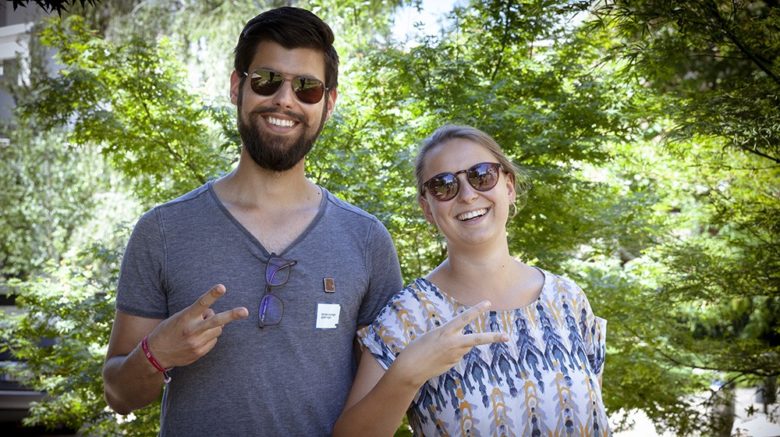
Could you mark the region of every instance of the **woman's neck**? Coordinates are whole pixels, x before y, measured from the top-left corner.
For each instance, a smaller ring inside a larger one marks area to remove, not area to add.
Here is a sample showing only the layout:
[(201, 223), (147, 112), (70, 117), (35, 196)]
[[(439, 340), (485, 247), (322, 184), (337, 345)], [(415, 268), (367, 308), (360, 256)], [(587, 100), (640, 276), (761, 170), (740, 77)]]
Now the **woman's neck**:
[(497, 310), (518, 308), (527, 304), (538, 296), (544, 281), (543, 275), (537, 270), (514, 258), (507, 252), (495, 252), (488, 256), (462, 256), (452, 254), (426, 277), (443, 292), (464, 305), (471, 306), (485, 300), (491, 301), (493, 309)]

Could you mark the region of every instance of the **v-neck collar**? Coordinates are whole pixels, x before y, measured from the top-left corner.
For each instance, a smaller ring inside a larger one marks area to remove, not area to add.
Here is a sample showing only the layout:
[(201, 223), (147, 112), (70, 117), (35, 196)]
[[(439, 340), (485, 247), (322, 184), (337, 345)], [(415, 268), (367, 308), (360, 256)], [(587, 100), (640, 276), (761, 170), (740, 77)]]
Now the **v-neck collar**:
[[(262, 260), (266, 260), (272, 255), (258, 239), (235, 218), (219, 198), (213, 186), (214, 180), (207, 182), (207, 189), (216, 206), (235, 227), (240, 232), (244, 235), (248, 247), (253, 254)], [(317, 185), (322, 194), (317, 214), (307, 226), (289, 245), (274, 255), (281, 256), (289, 252), (310, 234), (312, 230), (318, 225), (324, 214), (327, 204), (327, 198), (331, 194), (323, 187)]]

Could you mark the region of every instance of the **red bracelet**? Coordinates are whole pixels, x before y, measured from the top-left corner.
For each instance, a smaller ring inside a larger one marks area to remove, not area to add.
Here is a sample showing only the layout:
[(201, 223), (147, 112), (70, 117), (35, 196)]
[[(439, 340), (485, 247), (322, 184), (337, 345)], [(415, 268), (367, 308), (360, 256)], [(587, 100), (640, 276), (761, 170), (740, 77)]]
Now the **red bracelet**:
[(164, 381), (166, 384), (170, 382), (171, 378), (168, 372), (171, 368), (167, 369), (163, 368), (160, 364), (155, 358), (149, 349), (147, 335), (141, 340), (141, 346), (144, 353), (149, 362), (160, 372), (163, 373)]

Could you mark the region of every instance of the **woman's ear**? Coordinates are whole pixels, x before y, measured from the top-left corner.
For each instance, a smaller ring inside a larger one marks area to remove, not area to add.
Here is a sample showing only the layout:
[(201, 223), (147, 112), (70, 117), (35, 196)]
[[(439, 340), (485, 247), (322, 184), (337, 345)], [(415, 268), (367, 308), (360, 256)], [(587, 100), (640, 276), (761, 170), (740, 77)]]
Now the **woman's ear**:
[(515, 177), (510, 173), (506, 173), (506, 178), (507, 190), (509, 197), (509, 203), (515, 203), (517, 194), (516, 190)]
[(420, 206), (427, 221), (431, 224), (435, 225), (435, 220), (434, 222), (433, 216), (430, 205), (424, 195), (418, 195), (418, 203)]

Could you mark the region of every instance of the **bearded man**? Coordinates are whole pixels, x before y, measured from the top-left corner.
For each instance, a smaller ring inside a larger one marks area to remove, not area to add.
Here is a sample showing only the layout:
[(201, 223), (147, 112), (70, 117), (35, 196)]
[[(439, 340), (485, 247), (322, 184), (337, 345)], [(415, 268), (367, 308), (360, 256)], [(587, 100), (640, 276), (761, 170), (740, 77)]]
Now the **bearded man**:
[(339, 199), (305, 176), (305, 159), (333, 111), (337, 98), (338, 58), (329, 26), (308, 10), (286, 7), (261, 13), (246, 24), (237, 41), (230, 90), (231, 100), (237, 107), (237, 126), (243, 143), (237, 169), (174, 200), (151, 209), (140, 218), (129, 241), (122, 264), (116, 303), (116, 314), (103, 371), (105, 398), (113, 410), (124, 415), (162, 398), (161, 436), (226, 435), (329, 435), (345, 402), (356, 368), (353, 352), (355, 334), (359, 327), (371, 323), (390, 296), (401, 288), (400, 266), (388, 231), (375, 217)]

